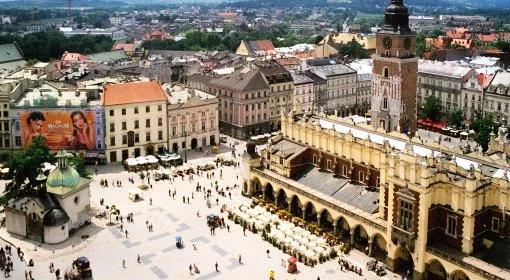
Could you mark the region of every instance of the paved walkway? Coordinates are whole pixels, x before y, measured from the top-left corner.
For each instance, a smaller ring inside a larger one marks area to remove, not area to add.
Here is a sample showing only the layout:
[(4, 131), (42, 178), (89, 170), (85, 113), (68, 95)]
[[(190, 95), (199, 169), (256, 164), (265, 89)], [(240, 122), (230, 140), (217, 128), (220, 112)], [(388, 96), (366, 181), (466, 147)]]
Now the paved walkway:
[[(98, 211), (104, 207), (98, 203), (102, 197), (105, 201), (105, 205), (116, 205), (124, 216), (131, 211), (134, 215), (134, 223), (123, 222), (123, 228), (129, 232), (128, 239), (120, 230), (120, 221), (113, 226), (107, 226), (108, 219), (92, 219), (93, 225), (79, 232), (70, 240), (55, 246), (43, 245), (34, 250), (39, 244), (28, 240), (21, 240), (5, 233), (5, 227), (0, 232), (2, 236), (22, 247), (27, 257), (33, 258), (36, 264), (34, 271), (34, 279), (55, 279), (49, 273), (48, 266), (51, 261), (63, 271), (70, 266), (72, 260), (80, 256), (86, 256), (90, 259), (95, 279), (123, 280), (140, 279), (268, 279), (270, 269), (275, 272), (276, 279), (322, 279), (381, 279), (371, 272), (365, 272), (363, 277), (351, 273), (341, 272), (336, 260), (317, 265), (313, 268), (298, 263), (299, 274), (288, 274), (281, 264), (281, 260), (290, 258), (263, 240), (260, 236), (247, 232), (247, 236), (243, 236), (242, 228), (227, 220), (226, 213), (220, 214), (220, 206), (225, 203), (228, 207), (236, 207), (242, 203), (249, 204), (249, 199), (242, 196), (240, 187), (232, 190), (232, 198), (218, 196), (212, 188), (212, 209), (207, 208), (203, 192), (195, 193), (195, 186), (199, 183), (207, 189), (211, 189), (211, 183), (218, 180), (220, 188), (233, 187), (234, 184), (241, 185), (240, 170), (233, 167), (222, 167), (223, 177), (219, 176), (219, 169), (214, 170), (216, 176), (211, 181), (204, 176), (195, 176), (193, 181), (178, 179), (174, 182), (164, 181), (152, 182), (153, 188), (144, 192), (144, 200), (133, 202), (128, 199), (128, 190), (142, 184), (138, 174), (125, 172), (119, 165), (101, 166), (91, 185), (91, 194), (92, 208)], [(215, 235), (211, 235), (206, 224), (206, 216), (210, 212), (224, 217), (231, 230), (217, 229)], [(213, 157), (200, 153), (188, 153), (188, 159), (191, 164), (212, 162)], [(347, 258), (364, 269), (368, 257), (354, 250)], [(98, 184), (101, 179), (107, 179), (111, 184), (112, 180), (120, 180), (124, 183), (122, 188), (113, 187), (103, 188)], [(14, 279), (24, 279), (24, 269), (23, 264), (15, 262)], [(183, 236), (184, 248), (177, 250), (174, 239), (177, 235)], [(190, 264), (196, 264), (200, 270), (200, 274), (191, 274), (188, 268)], [(174, 201), (167, 191), (175, 189), (177, 193)], [(230, 148), (223, 147), (224, 156), (230, 156)], [(150, 233), (146, 226), (147, 220), (155, 229)], [(244, 144), (240, 144), (236, 150), (241, 153), (244, 149)], [(190, 199), (190, 203), (183, 203), (182, 196)], [(128, 182), (130, 177), (134, 177), (135, 185)], [(237, 262), (240, 253), (244, 264)], [(126, 260), (126, 268), (122, 268), (122, 259)], [(220, 272), (214, 271), (216, 261)], [(266, 249), (270, 249), (270, 259), (266, 254)], [(393, 274), (386, 279), (396, 278)], [(141, 261), (137, 263), (138, 254)], [(215, 205), (218, 197), (219, 205)], [(152, 206), (149, 202), (152, 197)]]

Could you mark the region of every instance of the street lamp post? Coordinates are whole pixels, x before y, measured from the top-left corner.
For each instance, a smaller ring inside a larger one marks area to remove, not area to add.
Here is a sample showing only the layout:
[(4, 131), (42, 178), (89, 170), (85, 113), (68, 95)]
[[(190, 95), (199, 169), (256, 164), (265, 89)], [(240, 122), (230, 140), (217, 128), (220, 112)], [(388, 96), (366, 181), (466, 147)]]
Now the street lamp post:
[(186, 130), (183, 131), (184, 138), (185, 142), (184, 140), (184, 163), (187, 163), (187, 138), (188, 134)]

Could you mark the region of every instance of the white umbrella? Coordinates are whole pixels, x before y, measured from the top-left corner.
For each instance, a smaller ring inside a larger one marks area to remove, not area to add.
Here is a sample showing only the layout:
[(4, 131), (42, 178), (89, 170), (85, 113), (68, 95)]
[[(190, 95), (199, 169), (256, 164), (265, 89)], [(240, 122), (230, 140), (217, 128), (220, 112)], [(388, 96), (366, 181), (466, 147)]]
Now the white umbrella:
[(275, 214), (271, 214), (271, 221), (277, 221), (279, 219), (277, 215)]
[(316, 242), (317, 244), (321, 246), (326, 244), (326, 240), (323, 238), (318, 238)]
[(311, 233), (309, 231), (305, 230), (301, 233), (302, 236), (307, 237), (311, 235)]
[(257, 221), (255, 224), (256, 228), (260, 230), (264, 227), (264, 223), (261, 221)]
[(309, 241), (311, 242), (308, 242), (307, 247), (312, 249), (316, 247), (317, 247), (317, 243), (313, 241)]
[(316, 253), (314, 251), (308, 250), (304, 253), (306, 257), (310, 258), (314, 258), (316, 257)]
[(317, 236), (312, 234), (313, 235), (308, 236), (308, 239), (311, 241), (316, 241), (318, 237)]
[(249, 218), (251, 219), (247, 219), (249, 220), (247, 221), (250, 225), (254, 223), (255, 221), (256, 223), (256, 219), (252, 218)]
[(309, 244), (307, 243), (309, 242), (308, 239), (305, 237), (299, 237), (299, 242), (303, 245)]
[(297, 242), (295, 241), (291, 242), (290, 245), (291, 247), (296, 249), (297, 248), (301, 245)]
[(289, 224), (288, 228), (293, 230), (293, 232), (296, 227), (293, 223), (289, 223)]
[(302, 233), (304, 229), (300, 227), (296, 227), (292, 230), (294, 230), (294, 232), (301, 235), (300, 233)]
[(322, 247), (316, 247), (315, 249), (314, 247), (314, 251), (318, 253), (322, 253), (326, 250)]
[(241, 205), (239, 209), (244, 212), (246, 212), (247, 208), (248, 209), (246, 205)]
[(309, 249), (305, 246), (300, 246), (298, 249), (299, 251), (303, 253), (307, 251)]
[(293, 242), (293, 239), (289, 237), (287, 237), (282, 241), (285, 242), (287, 244), (289, 244)]
[(276, 236), (277, 239), (280, 240), (284, 239), (285, 237), (285, 236), (282, 232), (278, 232)]
[(270, 212), (264, 212), (263, 215), (270, 218), (272, 215)]
[(285, 232), (285, 235), (291, 237), (289, 236), (293, 236), (294, 233), (291, 229), (287, 228), (284, 232)]

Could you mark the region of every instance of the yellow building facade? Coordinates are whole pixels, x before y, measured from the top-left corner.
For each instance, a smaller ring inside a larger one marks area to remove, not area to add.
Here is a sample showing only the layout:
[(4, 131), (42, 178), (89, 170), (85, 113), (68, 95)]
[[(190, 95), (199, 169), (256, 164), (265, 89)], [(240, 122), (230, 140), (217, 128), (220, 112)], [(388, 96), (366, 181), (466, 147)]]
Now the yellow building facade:
[(245, 174), (245, 192), (275, 204), (278, 208), (287, 210), (294, 215), (315, 223), (362, 251), (385, 263), (389, 269), (413, 279), (510, 279), (510, 273), (493, 261), (498, 247), (510, 234), (510, 227), (506, 221), (510, 216), (507, 210), (510, 203), (508, 167), (502, 166), (466, 155), (457, 155), (433, 143), (425, 143), (417, 138), (409, 139), (406, 135), (394, 132), (388, 134), (365, 125), (357, 125), (338, 118), (315, 115), (295, 115), (291, 113), (282, 117), (282, 135), (274, 137), (259, 159), (255, 157), (245, 164), (249, 165)]

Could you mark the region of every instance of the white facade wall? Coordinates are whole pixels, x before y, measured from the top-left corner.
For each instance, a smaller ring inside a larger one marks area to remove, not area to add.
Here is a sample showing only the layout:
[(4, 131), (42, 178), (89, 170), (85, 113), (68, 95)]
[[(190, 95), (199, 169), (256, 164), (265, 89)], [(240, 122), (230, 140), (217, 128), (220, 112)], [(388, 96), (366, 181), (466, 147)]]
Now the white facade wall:
[(51, 227), (45, 226), (43, 235), (44, 237), (44, 242), (50, 244), (57, 244), (62, 242), (68, 239), (69, 235), (69, 231), (68, 224), (63, 224), (65, 225)]
[[(81, 226), (85, 222), (89, 219), (86, 213), (90, 207), (90, 189), (88, 186), (76, 192), (65, 197), (56, 196), (56, 197), (64, 211), (66, 212), (70, 219), (68, 223), (71, 230), (72, 229), (77, 228)], [(74, 201), (77, 197), (77, 203)]]
[(16, 234), (22, 236), (26, 237), (27, 234), (26, 229), (26, 217), (24, 213), (19, 213), (6, 210), (5, 212), (6, 224), (6, 228), (7, 232)]

